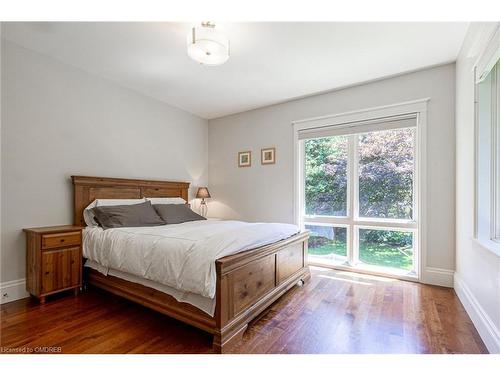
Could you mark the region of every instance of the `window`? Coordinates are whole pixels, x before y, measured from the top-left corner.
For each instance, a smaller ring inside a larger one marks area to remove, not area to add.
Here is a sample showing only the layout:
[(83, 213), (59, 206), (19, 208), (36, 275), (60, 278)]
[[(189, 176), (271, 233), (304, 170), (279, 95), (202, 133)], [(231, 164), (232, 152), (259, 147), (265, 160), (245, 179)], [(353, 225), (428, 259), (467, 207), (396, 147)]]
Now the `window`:
[(417, 233), (419, 227), (417, 197), (417, 113), (377, 118), (337, 125), (305, 127), (297, 130), (299, 154), (299, 221), (304, 228), (310, 231), (309, 250), (309, 261), (313, 263), (354, 268), (401, 275), (416, 276), (418, 263)]
[(500, 60), (486, 73), (482, 73), (476, 88), (476, 207), (476, 238), (482, 243), (500, 254)]

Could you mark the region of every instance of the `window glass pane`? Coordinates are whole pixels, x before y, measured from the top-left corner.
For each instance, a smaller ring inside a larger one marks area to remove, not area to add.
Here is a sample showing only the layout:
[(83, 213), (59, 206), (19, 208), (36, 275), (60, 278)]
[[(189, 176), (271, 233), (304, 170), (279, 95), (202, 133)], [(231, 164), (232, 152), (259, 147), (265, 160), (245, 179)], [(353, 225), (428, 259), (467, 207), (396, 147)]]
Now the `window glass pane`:
[(500, 62), (497, 62), (495, 69), (496, 79), (496, 101), (494, 110), (496, 115), (496, 131), (495, 129), (496, 135), (496, 145), (495, 149), (496, 155), (496, 193), (496, 224), (495, 237), (500, 243), (500, 78)]
[(305, 149), (305, 211), (307, 215), (347, 216), (347, 174), (348, 138), (345, 136), (335, 136), (333, 137), (313, 139), (304, 141)]
[(363, 263), (380, 266), (389, 267), (407, 270), (413, 270), (413, 236), (411, 232), (389, 230), (359, 229), (359, 258)]
[(414, 128), (372, 132), (358, 135), (359, 167), (359, 216), (364, 217), (403, 219), (412, 219), (413, 211)]
[(335, 227), (323, 225), (305, 225), (305, 229), (311, 231), (308, 243), (308, 252), (310, 260), (319, 263), (330, 263), (338, 261), (345, 262), (347, 255), (347, 228), (343, 227)]
[(494, 117), (494, 97), (492, 88), (496, 79), (496, 73), (493, 69), (488, 75), (478, 86), (478, 104), (477, 108), (478, 112), (477, 141), (477, 148), (476, 185), (477, 200), (476, 204), (477, 214), (477, 238), (488, 241), (491, 237), (491, 224), (493, 202), (491, 193), (492, 181), (492, 158), (494, 150), (491, 136), (492, 132), (492, 124)]

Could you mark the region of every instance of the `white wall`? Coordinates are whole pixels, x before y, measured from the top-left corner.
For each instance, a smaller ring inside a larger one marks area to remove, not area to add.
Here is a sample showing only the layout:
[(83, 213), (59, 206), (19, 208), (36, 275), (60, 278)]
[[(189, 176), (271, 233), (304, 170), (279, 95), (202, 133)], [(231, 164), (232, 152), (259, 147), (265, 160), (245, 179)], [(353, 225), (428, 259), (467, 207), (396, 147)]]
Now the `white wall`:
[[(439, 283), (451, 286), (455, 260), (455, 214), (454, 209), (455, 153), (454, 140), (455, 64), (442, 66), (315, 96), (250, 111), (209, 121), (209, 185), (212, 196), (209, 205), (209, 215), (253, 221), (268, 221), (293, 222), (293, 185), (293, 137), (291, 121), (296, 120), (397, 103), (429, 97), (427, 146), (428, 152), (428, 248), (427, 274), (422, 276), (425, 281)], [(277, 150), (277, 165), (260, 166), (260, 148), (274, 146)], [(252, 150), (252, 168), (237, 168), (237, 151)]]
[(472, 24), (468, 32), (461, 51), (456, 63), (456, 220), (456, 262), (455, 289), (487, 346), (490, 352), (500, 353), (500, 258), (492, 252), (486, 249), (473, 240), (474, 230), (474, 80), (473, 67), (497, 25), (493, 24)]
[(193, 186), (206, 184), (208, 148), (207, 135), (207, 121), (161, 102), (141, 95), (100, 78), (2, 40), (1, 122), (1, 181), (2, 226), (1, 241), (1, 282), (25, 279), (25, 239), (21, 228), (72, 223), (72, 187), (69, 177), (74, 174), (83, 175), (191, 181)]

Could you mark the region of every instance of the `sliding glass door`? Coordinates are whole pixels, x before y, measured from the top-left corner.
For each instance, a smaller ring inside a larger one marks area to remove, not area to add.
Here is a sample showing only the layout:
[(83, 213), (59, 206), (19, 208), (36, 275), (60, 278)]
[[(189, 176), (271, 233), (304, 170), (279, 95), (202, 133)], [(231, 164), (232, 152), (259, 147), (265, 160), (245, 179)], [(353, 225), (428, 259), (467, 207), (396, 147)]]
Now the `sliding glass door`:
[(382, 273), (413, 276), (417, 267), (417, 249), (418, 207), (415, 193), (417, 184), (416, 165), (417, 144), (416, 139), (416, 117), (375, 121), (362, 124), (318, 129), (299, 134), (301, 153), (301, 164), (302, 181), (301, 185), (302, 201), (301, 225), (312, 233), (309, 242), (309, 263), (353, 268)]

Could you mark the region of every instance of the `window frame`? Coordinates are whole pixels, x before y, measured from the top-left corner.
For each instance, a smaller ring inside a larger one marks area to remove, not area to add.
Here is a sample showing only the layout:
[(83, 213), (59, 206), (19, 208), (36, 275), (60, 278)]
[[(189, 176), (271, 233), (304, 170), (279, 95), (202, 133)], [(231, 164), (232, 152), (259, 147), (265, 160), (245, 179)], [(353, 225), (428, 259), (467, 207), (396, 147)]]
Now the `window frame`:
[[(490, 40), (488, 45), (474, 65), (474, 153), (475, 157), (474, 164), (474, 228), (473, 239), (482, 247), (500, 256), (500, 125), (500, 26)], [(490, 104), (489, 112), (490, 120), (485, 123), (481, 121), (481, 115), (482, 104), (480, 94), (483, 89), (479, 87), (491, 75), (491, 85), (485, 89), (490, 92)], [(484, 186), (480, 185), (480, 180), (485, 177), (479, 175), (481, 170), (489, 165), (489, 190), (488, 197), (490, 205), (490, 212), (484, 212), (484, 208), (480, 207), (480, 202), (485, 193)], [(480, 139), (489, 133), (491, 139), (490, 152), (487, 161), (480, 157)], [(480, 222), (480, 217), (489, 217), (489, 223)], [(484, 124), (490, 125), (485, 134)]]
[[(475, 82), (475, 106), (474, 145), (475, 149), (474, 174), (474, 196), (475, 200), (474, 219), (474, 239), (485, 247), (500, 255), (500, 137), (500, 104), (500, 59), (487, 74), (482, 74), (482, 79)], [(488, 199), (487, 209), (479, 202)], [(481, 98), (481, 93), (488, 93), (488, 98)], [(480, 183), (484, 179), (489, 180), (489, 184)], [(481, 174), (480, 171), (487, 171), (487, 175)], [(484, 217), (488, 218), (488, 223), (484, 222)], [(485, 158), (484, 152), (490, 154)], [(488, 86), (479, 86), (488, 84)]]
[[(346, 195), (347, 199), (347, 216), (321, 215), (310, 215), (304, 214), (303, 220), (305, 225), (310, 225), (314, 222), (315, 225), (340, 227), (348, 227), (348, 232), (347, 261), (350, 266), (356, 268), (366, 266), (359, 257), (359, 229), (388, 230), (393, 231), (416, 232), (418, 225), (418, 218), (414, 211), (412, 219), (382, 218), (361, 216), (359, 212), (359, 181), (360, 177), (359, 170), (359, 144), (361, 135), (367, 133), (357, 133), (355, 126), (351, 131), (356, 132), (347, 136), (348, 142), (347, 193)], [(413, 153), (412, 190), (418, 184), (418, 174), (415, 168), (417, 153), (417, 149), (415, 148), (417, 135), (416, 117), (414, 117), (415, 125), (411, 128), (413, 131)], [(417, 205), (417, 195), (413, 190), (412, 193), (412, 209)], [(408, 274), (416, 273), (415, 266), (415, 261), (416, 257), (414, 255), (413, 260), (413, 268)], [(300, 143), (305, 157), (305, 146), (306, 139)], [(383, 129), (373, 129), (369, 132), (384, 131), (388, 131)], [(408, 128), (397, 128), (389, 130), (398, 130), (409, 129)], [(414, 254), (418, 252), (414, 245)], [(305, 158), (301, 161), (305, 166)], [(304, 182), (305, 180), (305, 167), (304, 169)]]
[[(426, 140), (427, 106), (429, 98), (419, 100), (337, 114), (292, 122), (294, 135), (295, 182), (294, 187), (294, 195), (295, 199), (294, 210), (295, 223), (304, 229), (305, 223), (312, 225), (322, 223), (334, 226), (349, 225), (347, 236), (350, 240), (347, 246), (349, 264), (353, 267), (353, 260), (359, 260), (359, 254), (353, 254), (359, 250), (356, 244), (359, 228), (367, 227), (373, 229), (380, 227), (381, 229), (411, 231), (413, 235), (414, 247), (414, 275), (390, 273), (394, 276), (409, 280), (421, 279), (426, 267), (426, 239), (427, 233), (425, 220), (418, 218), (425, 218), (427, 199), (426, 181), (427, 177), (426, 164)], [(304, 155), (304, 141), (299, 138), (299, 131), (310, 130), (326, 126), (333, 127), (373, 120), (408, 115), (416, 116), (416, 123), (414, 135), (413, 219), (368, 218), (360, 217), (355, 206), (357, 199), (349, 199), (356, 193), (357, 175), (357, 136), (350, 136), (348, 155), (348, 192), (347, 217), (340, 217), (318, 216), (306, 217), (303, 192), (305, 180)], [(380, 274), (388, 274), (375, 267), (365, 266), (355, 268), (361, 271), (365, 268), (371, 273)], [(347, 268), (336, 264), (333, 268)]]

